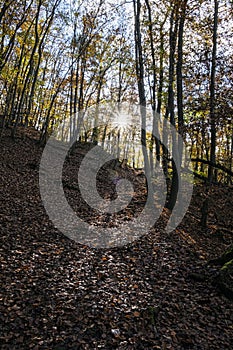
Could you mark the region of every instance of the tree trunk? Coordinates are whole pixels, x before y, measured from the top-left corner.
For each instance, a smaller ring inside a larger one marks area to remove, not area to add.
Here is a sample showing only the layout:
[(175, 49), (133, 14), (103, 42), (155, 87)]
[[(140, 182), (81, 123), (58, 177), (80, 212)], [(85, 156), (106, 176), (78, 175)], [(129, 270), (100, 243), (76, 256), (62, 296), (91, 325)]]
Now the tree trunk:
[(153, 75), (152, 90), (152, 104), (153, 122), (153, 126), (150, 145), (150, 163), (151, 173), (153, 176), (154, 168), (154, 161), (153, 152), (154, 144), (155, 142), (156, 150), (156, 158), (159, 163), (160, 159), (160, 141), (154, 136), (157, 130), (158, 133), (158, 116), (156, 112), (156, 90), (157, 82), (156, 67), (155, 50), (154, 46), (153, 29), (151, 7), (148, 0), (145, 0), (148, 12), (148, 18), (149, 22), (148, 26), (149, 32), (150, 46), (152, 61), (152, 71)]
[[(173, 87), (174, 81), (175, 54), (176, 50), (176, 46), (178, 27), (177, 8), (175, 4), (172, 10), (170, 20), (170, 33), (169, 44), (170, 48), (169, 59), (169, 76), (168, 95), (168, 99), (166, 113), (165, 117), (168, 119), (170, 116), (170, 122), (175, 128), (175, 119), (174, 96), (174, 91)], [(176, 202), (178, 190), (179, 181), (178, 180), (178, 170), (176, 167), (179, 165), (172, 161), (172, 179), (169, 199), (166, 206), (171, 211), (174, 207)], [(173, 154), (178, 151), (177, 148), (177, 144), (176, 135), (172, 132), (172, 141), (173, 145), (172, 150)]]
[(233, 245), (231, 245), (219, 258), (208, 261), (210, 265), (217, 265), (221, 266), (220, 270), (217, 276), (214, 280), (214, 283), (226, 297), (232, 300), (233, 300), (233, 282), (232, 278), (233, 270)]
[(39, 0), (36, 14), (35, 19), (35, 40), (28, 64), (27, 66), (28, 70), (24, 83), (18, 107), (17, 106), (16, 119), (12, 131), (11, 135), (13, 139), (15, 138), (16, 130), (21, 117), (22, 117), (22, 109), (25, 98), (26, 92), (30, 78), (31, 77), (33, 72), (34, 56), (36, 52), (39, 42), (39, 32), (38, 34), (39, 18), (40, 12), (42, 5), (42, 0)]
[[(214, 13), (214, 17), (213, 38), (212, 61), (211, 70), (210, 93), (210, 115), (211, 137), (210, 158), (210, 162), (215, 163), (216, 161), (216, 122), (215, 117), (216, 119), (215, 112), (215, 86), (216, 66), (217, 44), (217, 40), (218, 18), (218, 0), (214, 1), (215, 6)], [(209, 169), (209, 173), (208, 175), (210, 184), (212, 182), (214, 175), (213, 168), (210, 164)]]
[(144, 70), (143, 53), (142, 48), (141, 29), (140, 22), (141, 4), (140, 0), (133, 0), (134, 8), (135, 30), (135, 45), (136, 67), (136, 71), (138, 84), (139, 98), (140, 105), (141, 123), (141, 142), (144, 161), (144, 167), (147, 178), (147, 182), (148, 196), (151, 196), (153, 192), (152, 189), (149, 161), (146, 145), (146, 100), (144, 80)]
[(211, 135), (210, 158), (210, 162), (208, 172), (208, 176), (209, 184), (206, 193), (206, 198), (203, 204), (202, 211), (202, 217), (201, 221), (202, 227), (205, 223), (205, 229), (207, 225), (208, 212), (209, 202), (209, 196), (211, 188), (210, 188), (212, 183), (214, 179), (214, 167), (211, 165), (216, 163), (216, 131), (215, 108), (215, 85), (216, 65), (217, 43), (217, 39), (218, 17), (218, 0), (214, 1), (215, 6), (214, 11), (214, 15), (213, 38), (212, 61), (211, 73), (210, 90), (210, 119)]

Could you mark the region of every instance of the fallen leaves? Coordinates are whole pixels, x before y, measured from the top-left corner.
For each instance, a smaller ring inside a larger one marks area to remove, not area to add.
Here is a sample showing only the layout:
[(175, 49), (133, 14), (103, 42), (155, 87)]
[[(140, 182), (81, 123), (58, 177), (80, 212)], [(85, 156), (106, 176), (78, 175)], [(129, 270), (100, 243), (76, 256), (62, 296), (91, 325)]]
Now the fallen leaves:
[[(26, 143), (20, 140), (15, 144), (6, 138), (2, 140), (2, 163), (11, 165), (0, 168), (1, 190), (1, 237), (0, 260), (1, 271), (0, 316), (1, 332), (0, 337), (1, 349), (149, 349), (231, 349), (233, 340), (233, 313), (232, 303), (220, 295), (210, 281), (216, 270), (202, 265), (208, 258), (222, 250), (231, 238), (228, 233), (224, 232), (224, 243), (211, 232), (204, 235), (198, 228), (196, 218), (187, 215), (178, 230), (169, 234), (163, 231), (163, 219), (149, 234), (126, 246), (104, 250), (91, 249), (86, 245), (79, 245), (60, 234), (48, 219), (40, 199), (38, 185), (38, 172), (36, 167), (27, 165), (38, 163), (41, 151), (29, 138)], [(100, 225), (107, 222), (95, 212), (89, 212), (78, 199), (77, 189), (66, 189), (67, 196), (76, 209), (83, 210), (83, 215), (87, 221), (98, 221)], [(136, 179), (137, 191), (135, 200), (128, 208), (128, 219), (142, 209), (144, 201), (140, 179)], [(198, 215), (199, 201), (198, 188), (189, 210)], [(225, 190), (218, 189), (220, 201), (226, 198), (225, 206), (230, 206), (230, 197)], [(104, 183), (98, 184), (107, 197), (114, 188), (109, 180), (109, 189), (104, 188)], [(222, 212), (222, 224), (230, 224), (230, 214), (226, 215)], [(114, 217), (113, 224), (117, 226), (118, 220), (125, 219), (125, 213), (121, 213), (122, 217)], [(66, 174), (74, 173), (71, 161)], [(214, 198), (220, 214), (217, 193)], [(129, 176), (133, 177), (133, 171), (129, 170)]]

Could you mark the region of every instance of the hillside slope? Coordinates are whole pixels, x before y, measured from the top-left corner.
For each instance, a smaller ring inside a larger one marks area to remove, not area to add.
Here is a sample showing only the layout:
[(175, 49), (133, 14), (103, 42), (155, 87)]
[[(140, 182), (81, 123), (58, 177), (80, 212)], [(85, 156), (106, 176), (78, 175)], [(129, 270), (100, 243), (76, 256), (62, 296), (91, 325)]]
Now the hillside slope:
[[(203, 233), (198, 223), (203, 190), (202, 185), (195, 187), (193, 199), (188, 212), (180, 226), (170, 234), (165, 233), (164, 226), (167, 216), (166, 212), (149, 234), (126, 246), (103, 250), (92, 249), (87, 246), (72, 241), (55, 229), (48, 217), (41, 201), (38, 182), (38, 169), (42, 150), (32, 135), (23, 139), (19, 138), (14, 143), (6, 134), (1, 141), (0, 176), (0, 219), (1, 240), (0, 257), (1, 261), (0, 322), (0, 337), (1, 349), (177, 349), (231, 349), (233, 341), (233, 309), (231, 301), (222, 296), (211, 281), (218, 271), (214, 266), (204, 266), (208, 260), (217, 257), (232, 241), (232, 188), (215, 187), (212, 194), (209, 228)], [(69, 202), (78, 213), (88, 220), (103, 225), (103, 220), (94, 212), (90, 213), (81, 200), (76, 185), (76, 170), (87, 150), (81, 145), (67, 161), (64, 170), (63, 182), (66, 195)], [(115, 220), (128, 220), (136, 211), (140, 212), (145, 200), (145, 188), (143, 178), (137, 182), (137, 193), (134, 201), (125, 213)], [(114, 187), (108, 169), (102, 169), (99, 179), (99, 188), (103, 196), (114, 197)], [(133, 169), (125, 168), (120, 171), (131, 178), (137, 175)], [(106, 225), (114, 224), (111, 219)]]

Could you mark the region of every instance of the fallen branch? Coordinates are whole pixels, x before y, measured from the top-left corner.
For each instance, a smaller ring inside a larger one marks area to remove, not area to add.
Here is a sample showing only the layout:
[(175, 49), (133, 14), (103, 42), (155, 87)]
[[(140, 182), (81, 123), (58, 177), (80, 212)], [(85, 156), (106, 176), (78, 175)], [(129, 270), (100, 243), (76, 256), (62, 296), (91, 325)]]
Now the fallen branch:
[(233, 172), (229, 169), (228, 169), (222, 165), (218, 163), (214, 163), (208, 160), (203, 159), (199, 158), (191, 158), (191, 161), (194, 162), (198, 162), (209, 165), (213, 167), (221, 170), (226, 173), (232, 177), (233, 177)]

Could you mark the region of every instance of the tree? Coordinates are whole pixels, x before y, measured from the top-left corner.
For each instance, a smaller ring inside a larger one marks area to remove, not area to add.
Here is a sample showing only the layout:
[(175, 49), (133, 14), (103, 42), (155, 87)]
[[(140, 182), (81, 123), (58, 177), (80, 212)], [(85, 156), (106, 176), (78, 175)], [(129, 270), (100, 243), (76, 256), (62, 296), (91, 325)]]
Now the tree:
[[(213, 37), (212, 59), (211, 62), (211, 70), (210, 91), (210, 115), (211, 137), (210, 158), (211, 163), (215, 163), (216, 161), (216, 124), (215, 107), (216, 103), (215, 98), (215, 88), (216, 70), (216, 66), (217, 44), (217, 40), (218, 18), (218, 6), (219, 8), (218, 0), (214, 0), (214, 16)], [(209, 182), (211, 183), (213, 179), (213, 168), (211, 165), (209, 168)]]
[[(170, 119), (170, 123), (175, 127), (176, 126), (175, 121), (174, 88), (173, 90), (174, 82), (175, 60), (176, 45), (177, 41), (178, 25), (178, 13), (179, 9), (176, 2), (172, 6), (170, 18), (169, 46), (169, 67), (168, 90), (168, 97), (165, 118)], [(180, 164), (175, 164), (174, 160), (172, 160), (172, 179), (169, 199), (166, 205), (168, 209), (172, 210), (174, 207), (176, 202), (178, 190), (179, 183), (177, 166)], [(178, 146), (175, 134), (173, 132), (172, 137), (172, 153), (173, 151), (172, 157), (174, 157), (175, 153), (178, 152)], [(168, 154), (166, 150), (166, 158)], [(165, 166), (167, 167), (167, 163)]]
[(140, 23), (141, 23), (140, 17), (141, 11), (141, 4), (140, 0), (133, 0), (134, 8), (135, 30), (135, 50), (136, 70), (138, 87), (139, 99), (140, 108), (141, 122), (141, 141), (144, 163), (144, 167), (147, 178), (148, 197), (149, 197), (153, 194), (152, 188), (150, 172), (149, 160), (147, 151), (146, 132), (146, 97), (145, 93), (144, 74), (143, 49), (142, 51), (141, 27)]
[(216, 66), (217, 40), (217, 35), (218, 13), (218, 0), (214, 0), (214, 14), (213, 37), (213, 43), (212, 54), (211, 67), (210, 90), (210, 117), (211, 137), (210, 158), (209, 173), (208, 175), (209, 185), (207, 188), (207, 192), (206, 197), (203, 204), (202, 210), (202, 214), (201, 223), (202, 227), (206, 228), (207, 222), (208, 211), (209, 201), (209, 195), (210, 187), (212, 183), (213, 179), (213, 171), (214, 169), (212, 165), (216, 163), (216, 131), (215, 108), (215, 103), (216, 105), (215, 96), (215, 88)]

